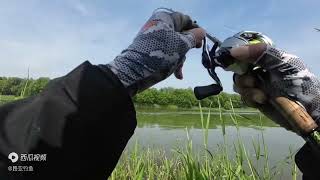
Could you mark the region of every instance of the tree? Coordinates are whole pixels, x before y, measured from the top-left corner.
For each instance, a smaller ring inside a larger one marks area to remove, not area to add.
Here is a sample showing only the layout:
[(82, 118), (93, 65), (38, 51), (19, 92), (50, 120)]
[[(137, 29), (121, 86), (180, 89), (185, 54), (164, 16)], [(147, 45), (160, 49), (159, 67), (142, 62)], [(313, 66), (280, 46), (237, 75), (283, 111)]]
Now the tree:
[[(182, 89), (166, 88), (161, 89), (148, 89), (143, 92), (136, 95), (132, 100), (137, 104), (150, 105), (154, 105), (154, 104), (167, 106), (168, 105), (174, 105), (179, 107), (188, 108), (198, 106), (199, 101), (195, 97), (192, 89)], [(231, 109), (232, 107), (237, 108), (246, 106), (242, 102), (240, 96), (236, 94), (230, 94), (223, 92), (216, 96), (212, 96), (204, 99), (200, 101), (203, 107), (209, 107), (211, 103), (211, 107), (219, 107), (218, 101), (218, 97), (222, 108), (227, 109)], [(232, 102), (232, 106), (231, 107), (230, 98)]]
[[(198, 106), (199, 101), (195, 97), (191, 88), (185, 89), (177, 89), (169, 87), (169, 88), (156, 89), (154, 88), (148, 89), (141, 93), (140, 93), (133, 97), (133, 101), (137, 104), (148, 105), (160, 105), (164, 106), (173, 105), (184, 108), (188, 108)], [(25, 79), (13, 77), (8, 78), (6, 77), (0, 77), (0, 93), (3, 95), (7, 95), (20, 96), (24, 92), (23, 96), (31, 96), (35, 95), (39, 93), (43, 90), (50, 80), (49, 78), (43, 77), (36, 79)], [(218, 98), (222, 108), (226, 109), (237, 108), (245, 107), (241, 100), (240, 96), (236, 94), (230, 94), (223, 92), (216, 96), (212, 96), (207, 98), (200, 101), (203, 107), (209, 107), (211, 103), (211, 107), (219, 107)], [(232, 106), (231, 107), (230, 98), (232, 102)], [(25, 86), (26, 87), (25, 92), (24, 90)]]
[(42, 77), (36, 80), (29, 80), (29, 85), (27, 87), (25, 95), (28, 96), (36, 95), (37, 94), (41, 92), (45, 87), (48, 83), (50, 79), (45, 77)]
[(1, 77), (0, 82), (0, 90), (1, 94), (6, 95), (15, 95), (19, 94), (19, 88), (23, 82), (24, 80), (21, 78), (11, 77), (9, 78)]

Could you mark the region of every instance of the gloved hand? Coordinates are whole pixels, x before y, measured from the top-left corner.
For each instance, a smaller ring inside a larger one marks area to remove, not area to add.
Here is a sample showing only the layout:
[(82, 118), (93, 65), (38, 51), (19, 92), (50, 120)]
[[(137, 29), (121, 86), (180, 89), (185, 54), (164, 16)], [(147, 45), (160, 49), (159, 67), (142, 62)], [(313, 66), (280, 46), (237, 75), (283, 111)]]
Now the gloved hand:
[(320, 113), (320, 82), (318, 78), (308, 70), (300, 58), (294, 55), (285, 52), (276, 48), (268, 46), (264, 44), (259, 44), (255, 45), (252, 45), (235, 48), (230, 51), (231, 55), (238, 60), (260, 66), (269, 72), (268, 80), (264, 82), (263, 87), (257, 78), (250, 74), (240, 75), (234, 75), (234, 90), (240, 94), (242, 98), (249, 106), (256, 107), (268, 117), (280, 125), (289, 130), (294, 130), (291, 126), (280, 113), (276, 110), (267, 102), (267, 98), (278, 96), (283, 96), (299, 102), (304, 106), (306, 110), (319, 125)]
[(165, 79), (173, 73), (175, 74), (176, 78), (183, 79), (182, 68), (185, 58), (186, 53), (192, 48), (197, 47), (201, 47), (203, 38), (205, 37), (205, 31), (194, 24), (190, 17), (178, 12), (172, 12), (164, 10), (159, 10), (154, 12), (151, 17), (141, 29), (131, 45), (126, 49), (110, 63), (107, 66), (113, 71), (128, 90), (130, 95), (133, 96), (137, 93), (142, 91)]

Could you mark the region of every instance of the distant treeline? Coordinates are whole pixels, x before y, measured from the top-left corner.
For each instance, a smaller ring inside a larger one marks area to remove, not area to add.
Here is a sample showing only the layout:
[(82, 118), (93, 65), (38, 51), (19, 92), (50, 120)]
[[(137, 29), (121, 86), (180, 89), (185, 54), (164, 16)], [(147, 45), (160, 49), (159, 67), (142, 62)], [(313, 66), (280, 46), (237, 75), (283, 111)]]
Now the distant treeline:
[[(160, 89), (151, 88), (135, 96), (133, 99), (134, 103), (139, 105), (154, 106), (158, 105), (163, 106), (174, 106), (183, 108), (187, 108), (194, 107), (198, 106), (199, 101), (195, 97), (191, 88), (187, 89), (164, 88)], [(49, 78), (43, 77), (36, 79), (28, 79), (12, 77), (0, 77), (0, 95), (9, 95), (21, 97), (26, 97), (37, 94), (42, 91), (47, 84), (50, 80)], [(230, 94), (222, 92), (217, 96), (212, 96), (201, 101), (201, 105), (205, 107), (210, 107), (210, 103), (212, 107), (219, 107), (218, 99), (219, 99), (221, 107), (225, 109), (231, 109), (232, 105), (235, 108), (240, 108), (245, 107), (241, 100), (239, 95), (235, 94)]]
[[(165, 88), (159, 89), (151, 88), (135, 96), (133, 99), (135, 103), (145, 105), (159, 105), (166, 106), (173, 105), (184, 108), (197, 107), (199, 102), (195, 97), (191, 88), (185, 89)], [(235, 108), (239, 108), (246, 107), (244, 103), (241, 100), (240, 96), (236, 94), (230, 94), (222, 92), (218, 95), (209, 97), (201, 101), (201, 105), (204, 107), (209, 107), (211, 103), (211, 107), (219, 107), (219, 101), (222, 108), (227, 109)]]
[(43, 77), (36, 79), (31, 79), (12, 77), (0, 77), (0, 94), (2, 95), (6, 95), (21, 96), (25, 97), (37, 94), (42, 91), (45, 86), (46, 86), (50, 79), (45, 77)]

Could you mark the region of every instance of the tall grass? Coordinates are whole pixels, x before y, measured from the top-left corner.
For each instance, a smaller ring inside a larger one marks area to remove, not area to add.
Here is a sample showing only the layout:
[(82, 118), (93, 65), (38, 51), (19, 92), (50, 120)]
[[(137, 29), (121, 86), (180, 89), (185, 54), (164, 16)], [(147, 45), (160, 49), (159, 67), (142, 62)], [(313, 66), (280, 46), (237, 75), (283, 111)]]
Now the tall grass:
[(0, 93), (0, 105), (11, 102), (17, 99), (15, 98), (17, 97), (10, 95), (1, 95)]
[(25, 97), (26, 89), (27, 89), (30, 78), (30, 69), (28, 66), (28, 69), (27, 78), (24, 86), (20, 94), (20, 97), (18, 98), (22, 98)]
[[(287, 163), (292, 167), (292, 179), (295, 180), (297, 177), (297, 169), (294, 163), (292, 153), (288, 157), (284, 158), (286, 163), (278, 163), (278, 166), (270, 167), (268, 151), (264, 138), (263, 132), (261, 129), (261, 136), (257, 139), (252, 139), (253, 152), (248, 150), (249, 149), (243, 142), (238, 125), (237, 115), (233, 110), (230, 116), (237, 130), (237, 140), (230, 146), (228, 142), (224, 121), (221, 114), (221, 106), (218, 98), (220, 113), (221, 128), (223, 137), (223, 143), (219, 144), (217, 149), (208, 149), (208, 134), (209, 124), (211, 120), (210, 111), (205, 119), (201, 105), (199, 103), (200, 114), (200, 118), (203, 130), (203, 151), (194, 151), (192, 141), (189, 135), (189, 131), (186, 129), (187, 142), (184, 147), (175, 148), (172, 152), (167, 152), (163, 149), (145, 148), (140, 147), (137, 141), (132, 151), (125, 151), (109, 179), (115, 180), (122, 179), (159, 179), (163, 180), (184, 179), (188, 180), (223, 179), (231, 180), (236, 179), (248, 179), (252, 180), (263, 179), (281, 179), (281, 167)], [(232, 100), (230, 102), (232, 107)], [(260, 119), (261, 122), (261, 114)]]

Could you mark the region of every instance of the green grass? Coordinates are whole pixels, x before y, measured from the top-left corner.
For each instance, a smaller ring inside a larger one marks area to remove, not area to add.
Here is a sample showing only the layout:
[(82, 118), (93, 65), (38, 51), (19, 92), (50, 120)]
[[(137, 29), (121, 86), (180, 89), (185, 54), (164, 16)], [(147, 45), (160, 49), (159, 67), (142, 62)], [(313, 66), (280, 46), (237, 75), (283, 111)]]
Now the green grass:
[(0, 105), (3, 104), (13, 101), (18, 99), (19, 97), (14, 96), (10, 95), (0, 95)]
[[(199, 107), (191, 109), (194, 111), (200, 112), (199, 123), (193, 126), (200, 126), (203, 130), (203, 142), (202, 151), (194, 151), (192, 141), (186, 128), (186, 136), (189, 142), (184, 145), (167, 152), (163, 149), (147, 148), (141, 148), (138, 141), (132, 151), (126, 150), (122, 155), (117, 165), (109, 179), (115, 180), (128, 179), (159, 179), (163, 180), (180, 179), (185, 179), (189, 180), (198, 179), (250, 179), (254, 180), (261, 179), (281, 179), (283, 166), (291, 167), (291, 175), (293, 180), (297, 180), (298, 171), (294, 161), (292, 149), (288, 149), (288, 156), (283, 158), (276, 166), (270, 167), (268, 148), (265, 143), (262, 129), (260, 138), (250, 140), (253, 148), (253, 152), (249, 152), (250, 147), (245, 146), (239, 132), (239, 126), (250, 124), (254, 123), (236, 112), (251, 110), (253, 109), (237, 109), (231, 108), (226, 115), (219, 102), (219, 107), (215, 108), (203, 108), (199, 103)], [(208, 149), (208, 131), (209, 127), (218, 122), (220, 126), (224, 141), (215, 149)], [(230, 143), (234, 146), (229, 146), (225, 126), (233, 125), (237, 127), (238, 131), (237, 141)], [(20, 97), (0, 95), (0, 105), (15, 100), (20, 99), (23, 95)], [(174, 121), (183, 125), (187, 125), (189, 114), (181, 115), (182, 119), (175, 117)], [(175, 107), (169, 107), (167, 108), (158, 108), (157, 111), (167, 111), (178, 112), (182, 110)], [(259, 122), (265, 125), (266, 123), (265, 117), (260, 115)], [(153, 111), (149, 108), (137, 109), (146, 112)], [(138, 118), (143, 119), (145, 115), (138, 114)], [(268, 126), (275, 126), (270, 120)], [(226, 118), (229, 114), (231, 121)], [(168, 116), (168, 121), (170, 121), (170, 116)]]
[[(227, 145), (227, 135), (225, 129), (225, 123), (222, 117), (222, 112), (220, 107), (220, 120), (222, 124), (221, 131), (224, 137), (223, 143), (219, 145), (217, 149), (208, 149), (208, 129), (210, 122), (217, 119), (211, 119), (210, 110), (206, 118), (201, 105), (199, 104), (201, 126), (203, 130), (203, 144), (202, 151), (194, 151), (192, 141), (186, 128), (186, 135), (188, 142), (185, 146), (172, 149), (172, 152), (166, 152), (165, 150), (150, 148), (141, 148), (137, 141), (134, 148), (130, 151), (126, 150), (121, 157), (115, 169), (109, 179), (115, 180), (124, 179), (130, 179), (134, 180), (139, 179), (159, 179), (163, 180), (180, 179), (194, 180), (211, 179), (225, 179), (229, 180), (238, 179), (248, 179), (252, 180), (263, 179), (281, 179), (282, 175), (282, 168), (286, 165), (291, 167), (291, 175), (294, 180), (297, 178), (297, 168), (293, 159), (293, 152), (288, 150), (288, 156), (282, 161), (275, 166), (270, 167), (268, 147), (267, 149), (264, 139), (263, 131), (261, 131), (261, 138), (255, 140), (251, 139), (254, 152), (249, 152), (244, 144), (239, 132), (237, 115), (235, 111), (230, 112), (230, 116), (237, 129), (238, 136), (237, 141), (233, 142), (233, 146)], [(262, 119), (260, 115), (260, 121)]]
[(3, 93), (1, 88), (0, 92), (0, 105), (11, 102), (16, 100), (23, 99), (25, 96), (26, 89), (28, 85), (29, 81), (29, 67), (28, 69), (28, 73), (27, 78), (22, 90), (21, 91), (20, 96), (8, 95), (3, 95), (1, 94)]
[[(282, 170), (284, 166), (290, 167), (292, 179), (296, 180), (298, 172), (293, 156), (294, 152), (290, 149), (288, 151), (288, 156), (283, 158), (276, 166), (270, 167), (268, 148), (265, 143), (262, 129), (260, 138), (250, 140), (253, 148), (253, 152), (249, 152), (250, 147), (245, 146), (239, 132), (239, 127), (254, 123), (250, 119), (238, 114), (241, 111), (253, 111), (253, 109), (232, 109), (228, 111), (222, 109), (219, 101), (219, 107), (215, 108), (203, 108), (199, 103), (199, 107), (194, 107), (191, 111), (200, 112), (199, 123), (192, 126), (203, 128), (203, 142), (202, 151), (194, 151), (192, 143), (186, 128), (186, 135), (188, 142), (184, 146), (173, 149), (167, 153), (164, 149), (146, 148), (142, 148), (137, 141), (133, 150), (126, 150), (122, 155), (117, 165), (109, 179), (115, 180), (128, 179), (136, 180), (141, 179), (159, 179), (163, 180), (180, 179), (194, 180), (203, 179), (250, 179), (254, 180), (261, 179), (281, 179), (282, 175)], [(212, 127), (212, 124), (219, 124), (224, 141), (215, 149), (208, 149), (208, 132), (209, 126)], [(190, 109), (182, 109), (174, 106), (153, 108), (143, 107), (138, 107), (138, 111), (149, 112), (154, 112), (155, 109), (158, 112), (177, 112), (185, 110), (190, 112)], [(229, 146), (225, 126), (236, 125), (238, 132), (237, 141), (230, 143), (234, 146)], [(166, 121), (174, 122), (185, 126), (191, 115), (187, 114), (185, 115), (180, 115), (181, 119), (175, 117), (171, 120), (171, 116), (167, 117)], [(0, 105), (6, 103), (19, 99), (24, 96), (23, 94), (19, 97), (4, 95), (0, 95)], [(261, 125), (276, 126), (275, 124), (260, 115), (258, 121)], [(138, 113), (138, 118), (143, 122), (146, 115)], [(230, 118), (225, 118), (225, 116), (230, 116)], [(230, 102), (232, 107), (232, 100)]]
[[(183, 111), (191, 111), (198, 112), (200, 111), (199, 107), (184, 108), (176, 106), (177, 105), (169, 105), (165, 106), (157, 105), (145, 105), (135, 104), (135, 107), (137, 111), (144, 112), (154, 112), (155, 110), (158, 111), (172, 112)], [(218, 111), (226, 112), (230, 112), (234, 110), (236, 112), (258, 112), (257, 109), (249, 107), (241, 108), (234, 108), (233, 110), (231, 109), (229, 110), (216, 107), (217, 108), (213, 107), (209, 108), (210, 107), (202, 107), (202, 110), (206, 112), (210, 110), (209, 109), (213, 112), (220, 112)]]

